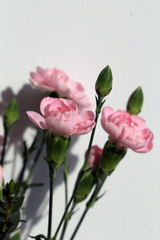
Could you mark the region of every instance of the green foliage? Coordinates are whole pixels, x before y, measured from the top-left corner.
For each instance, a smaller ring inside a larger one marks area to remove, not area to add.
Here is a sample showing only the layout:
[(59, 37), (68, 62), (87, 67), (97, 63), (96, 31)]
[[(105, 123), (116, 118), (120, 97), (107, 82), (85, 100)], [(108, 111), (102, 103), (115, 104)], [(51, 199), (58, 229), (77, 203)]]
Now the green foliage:
[[(17, 189), (17, 183), (15, 183), (13, 179), (8, 183), (7, 183), (5, 187), (3, 189), (3, 201), (0, 201), (0, 239), (2, 240), (6, 238), (6, 236), (7, 236), (14, 231), (15, 231), (20, 221), (20, 209), (22, 205), (24, 198), (24, 196), (19, 197), (15, 197), (16, 187)], [(18, 240), (19, 234), (17, 233), (12, 240)]]
[(16, 123), (19, 117), (19, 109), (18, 104), (16, 99), (12, 99), (12, 100), (8, 105), (5, 110), (3, 117), (4, 125), (5, 129), (9, 130), (12, 125)]

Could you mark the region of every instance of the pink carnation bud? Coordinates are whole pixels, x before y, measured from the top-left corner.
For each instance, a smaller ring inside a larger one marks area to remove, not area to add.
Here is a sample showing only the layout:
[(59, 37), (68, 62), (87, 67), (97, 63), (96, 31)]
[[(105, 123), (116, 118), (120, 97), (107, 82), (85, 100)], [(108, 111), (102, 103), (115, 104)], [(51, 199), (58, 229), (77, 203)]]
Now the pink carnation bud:
[(95, 124), (95, 120), (94, 119), (95, 117), (93, 112), (91, 111), (86, 111), (82, 113), (78, 113), (78, 108), (72, 100), (57, 98), (46, 97), (41, 101), (40, 108), (42, 116), (38, 113), (32, 111), (28, 111), (27, 114), (29, 118), (32, 122), (33, 124), (42, 129), (47, 129), (53, 132), (53, 134), (58, 136), (71, 135), (82, 135), (87, 133), (91, 131)]
[(117, 112), (114, 112), (112, 108), (108, 107), (104, 107), (106, 108), (103, 108), (101, 122), (103, 129), (110, 135), (111, 139), (112, 139), (118, 143), (119, 145), (127, 148), (131, 148), (132, 150), (136, 152), (145, 153), (151, 150), (153, 146), (153, 134), (149, 129), (145, 127), (145, 120), (140, 117), (136, 115), (132, 115), (125, 111), (118, 110)]
[[(103, 149), (100, 148), (96, 145), (95, 145), (91, 147), (90, 155), (89, 156), (87, 168), (96, 167), (98, 164), (102, 154), (103, 150)], [(85, 157), (87, 153), (87, 152), (86, 150)]]

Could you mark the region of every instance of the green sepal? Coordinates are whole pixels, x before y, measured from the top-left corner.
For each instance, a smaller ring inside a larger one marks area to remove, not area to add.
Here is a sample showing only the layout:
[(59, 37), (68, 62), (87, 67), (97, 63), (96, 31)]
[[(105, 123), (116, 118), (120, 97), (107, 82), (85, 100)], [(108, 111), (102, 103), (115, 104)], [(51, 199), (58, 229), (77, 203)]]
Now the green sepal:
[(5, 129), (9, 130), (12, 125), (16, 123), (19, 117), (19, 108), (18, 103), (16, 99), (12, 99), (11, 101), (6, 108), (3, 116), (3, 120)]
[(115, 143), (108, 141), (107, 141), (104, 147), (102, 155), (99, 162), (99, 167), (103, 174), (106, 175), (110, 175), (115, 169), (119, 163), (124, 157), (127, 151), (127, 149), (123, 147), (118, 147)]
[(98, 77), (95, 85), (95, 89), (97, 94), (100, 99), (102, 99), (109, 94), (112, 88), (112, 82), (113, 76), (112, 78), (112, 73), (111, 69), (109, 65), (107, 65), (100, 73)]
[(140, 112), (141, 112), (142, 107), (143, 103), (143, 98), (144, 100), (143, 95), (142, 88), (140, 87), (138, 87), (131, 95), (129, 98), (127, 105), (127, 112), (130, 112), (128, 113), (136, 115)]
[(75, 202), (80, 202), (82, 201), (88, 196), (92, 189), (95, 183), (95, 178), (93, 174), (91, 173), (87, 173), (89, 174), (86, 174), (80, 183), (80, 185), (79, 185), (77, 190), (75, 194)]
[(49, 133), (47, 138), (46, 145), (46, 160), (49, 166), (52, 166), (53, 169), (55, 169), (59, 167), (63, 162), (66, 155), (66, 153), (71, 143), (71, 138), (69, 137), (64, 136), (60, 137), (54, 136), (53, 133)]
[(10, 238), (10, 240), (20, 240), (21, 238), (21, 231), (18, 231), (15, 235)]

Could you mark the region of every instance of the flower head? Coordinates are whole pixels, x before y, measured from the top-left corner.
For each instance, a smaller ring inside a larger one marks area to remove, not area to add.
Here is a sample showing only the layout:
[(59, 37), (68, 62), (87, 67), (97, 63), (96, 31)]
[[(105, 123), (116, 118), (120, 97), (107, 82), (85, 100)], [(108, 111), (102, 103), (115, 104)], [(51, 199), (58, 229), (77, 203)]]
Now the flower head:
[(80, 107), (86, 107), (90, 106), (90, 104), (88, 98), (85, 93), (84, 87), (78, 82), (76, 82), (69, 78), (65, 72), (56, 68), (50, 69), (44, 69), (40, 67), (37, 67), (37, 71), (35, 72), (31, 72), (30, 75), (30, 81), (33, 86), (38, 89), (44, 91), (52, 92), (55, 91), (59, 93), (62, 97), (64, 97), (68, 98), (72, 100)]
[(86, 111), (80, 114), (78, 111), (78, 108), (72, 100), (57, 98), (46, 97), (41, 101), (40, 108), (41, 113), (43, 116), (37, 113), (32, 111), (28, 111), (27, 113), (29, 118), (32, 122), (34, 124), (42, 129), (47, 129), (51, 131), (56, 135), (58, 136), (71, 135), (82, 135), (87, 133), (91, 131), (95, 124), (94, 117), (94, 113), (91, 111)]
[(153, 134), (149, 129), (145, 127), (145, 120), (140, 117), (136, 115), (132, 115), (125, 111), (118, 110), (117, 112), (114, 112), (112, 108), (108, 107), (103, 108), (103, 109), (101, 121), (102, 126), (105, 131), (110, 135), (111, 139), (112, 139), (117, 142), (119, 146), (122, 146), (127, 148), (131, 148), (133, 151), (143, 153), (147, 152), (151, 150), (153, 146)]

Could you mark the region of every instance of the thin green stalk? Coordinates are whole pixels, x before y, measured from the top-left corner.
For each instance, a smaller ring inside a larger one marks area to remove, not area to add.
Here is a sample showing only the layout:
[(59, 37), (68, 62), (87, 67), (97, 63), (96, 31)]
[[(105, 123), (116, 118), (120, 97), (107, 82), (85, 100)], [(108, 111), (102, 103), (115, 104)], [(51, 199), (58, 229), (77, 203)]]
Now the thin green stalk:
[[(64, 177), (65, 191), (65, 208), (67, 207), (68, 201), (68, 169), (66, 157), (65, 156), (64, 163)], [(62, 240), (64, 236), (68, 223), (67, 219), (65, 219), (63, 226), (62, 232), (61, 235), (60, 240)]]
[(99, 115), (101, 111), (101, 109), (105, 101), (102, 102), (100, 99), (96, 99), (97, 103), (96, 112), (95, 122), (95, 126), (92, 131), (88, 147), (87, 153), (84, 164), (82, 168), (82, 169), (84, 172), (87, 168), (88, 161), (90, 152), (92, 145), (95, 132), (99, 116)]
[(52, 240), (56, 240), (56, 238), (62, 225), (64, 220), (65, 220), (67, 214), (70, 206), (72, 202), (74, 199), (75, 194), (80, 183), (80, 179), (78, 179), (75, 186), (73, 193), (70, 199), (64, 212), (61, 219), (59, 224), (53, 237)]
[(68, 202), (68, 169), (66, 157), (65, 156), (64, 163), (64, 176), (65, 190), (65, 208), (67, 206)]
[(6, 146), (8, 134), (8, 131), (5, 127), (4, 135), (3, 146), (1, 156), (0, 164), (2, 167), (4, 163), (4, 159), (6, 151)]
[(65, 236), (66, 231), (69, 221), (71, 218), (73, 214), (73, 212), (77, 204), (76, 202), (73, 202), (73, 204), (70, 211), (69, 212), (68, 214), (67, 212), (67, 217), (64, 223), (62, 231), (60, 238), (60, 240), (63, 240), (64, 238), (64, 234)]
[(101, 181), (97, 182), (95, 189), (91, 197), (88, 202), (87, 201), (86, 207), (76, 227), (70, 239), (71, 240), (73, 240), (75, 237), (85, 217), (88, 212), (89, 209), (91, 209), (89, 208), (93, 206), (97, 199), (99, 193), (105, 181), (106, 177), (103, 177), (105, 178)]
[(76, 234), (79, 229), (79, 228), (85, 217), (89, 209), (89, 208), (86, 207), (81, 217), (77, 226), (76, 227), (76, 228), (71, 237), (70, 240), (73, 240)]
[(51, 240), (52, 239), (51, 237), (52, 221), (52, 216), (53, 200), (53, 193), (54, 177), (54, 170), (50, 165), (49, 169), (50, 175), (50, 191), (49, 204), (49, 208), (48, 223), (48, 229), (47, 240)]
[(88, 147), (87, 153), (83, 166), (78, 175), (78, 177), (74, 188), (73, 193), (71, 197), (69, 202), (68, 203), (64, 213), (62, 217), (55, 233), (52, 239), (52, 240), (56, 240), (56, 238), (58, 234), (62, 224), (65, 219), (67, 213), (73, 200), (77, 190), (82, 178), (84, 177), (87, 167), (89, 156), (93, 140), (97, 123), (99, 115), (101, 111), (101, 109), (105, 101), (101, 102), (103, 101), (100, 99), (96, 99), (97, 103), (96, 111), (95, 124), (95, 125), (92, 131)]

